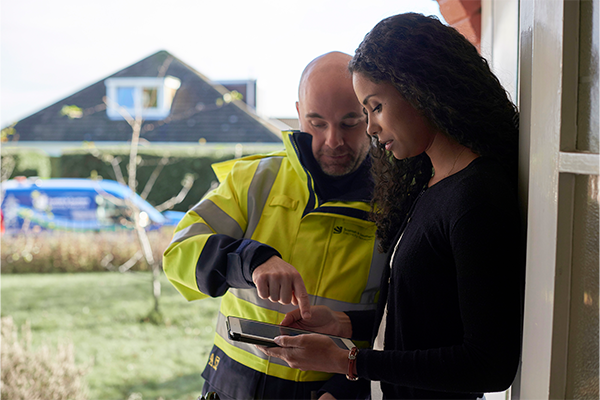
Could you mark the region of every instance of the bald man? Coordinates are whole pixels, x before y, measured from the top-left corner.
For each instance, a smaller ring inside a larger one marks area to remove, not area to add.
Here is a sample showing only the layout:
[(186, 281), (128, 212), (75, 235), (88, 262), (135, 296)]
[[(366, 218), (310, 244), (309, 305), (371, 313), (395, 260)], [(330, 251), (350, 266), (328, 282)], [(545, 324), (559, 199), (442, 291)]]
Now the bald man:
[(308, 133), (312, 136), (312, 152), (324, 173), (333, 177), (346, 175), (358, 169), (365, 159), (368, 151), (369, 140), (365, 138), (365, 117), (363, 111), (354, 94), (352, 85), (347, 82), (349, 75), (347, 68), (350, 56), (344, 53), (334, 52), (320, 57), (312, 61), (305, 69), (302, 75), (299, 87), (299, 100), (296, 104), (301, 130)]
[(375, 299), (383, 266), (383, 259), (376, 250), (375, 227), (368, 216), (372, 187), (365, 116), (353, 90), (347, 66), (351, 56), (334, 51), (316, 58), (305, 68), (300, 81), (297, 108), (301, 131), (282, 132), (285, 151), (233, 160), (213, 167), (222, 183), (189, 211), (176, 228), (172, 242), (164, 254), (164, 271), (171, 282), (187, 300), (223, 296), (217, 320), (215, 343), (202, 376), (205, 380), (203, 393), (216, 392), (220, 399), (306, 399), (356, 398), (364, 395), (362, 382), (351, 382), (344, 376), (293, 369), (281, 360), (268, 357), (253, 345), (230, 340), (227, 333), (226, 316), (233, 316), (279, 324), (287, 312), (299, 307), (304, 319), (310, 319), (312, 305), (326, 305), (336, 311), (347, 311), (375, 309)]

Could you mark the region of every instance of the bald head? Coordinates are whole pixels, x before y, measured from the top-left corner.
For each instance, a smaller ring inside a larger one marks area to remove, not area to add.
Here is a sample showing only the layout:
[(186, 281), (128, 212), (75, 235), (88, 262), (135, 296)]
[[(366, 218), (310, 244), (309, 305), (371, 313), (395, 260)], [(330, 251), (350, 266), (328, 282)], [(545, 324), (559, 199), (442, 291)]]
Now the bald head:
[(311, 61), (305, 68), (301, 76), (299, 87), (299, 101), (301, 102), (306, 95), (307, 90), (311, 90), (311, 86), (318, 86), (322, 83), (329, 83), (330, 86), (339, 87), (344, 87), (349, 86), (353, 91), (351, 76), (348, 69), (348, 65), (352, 57), (345, 53), (334, 51), (320, 56)]
[(357, 100), (352, 84), (352, 77), (348, 70), (348, 64), (351, 59), (350, 55), (339, 52), (331, 52), (318, 57), (309, 63), (302, 73), (299, 86), (299, 99), (296, 105), (299, 117), (300, 129), (312, 135), (312, 148), (314, 156), (325, 173), (332, 176), (339, 176), (347, 174), (357, 169), (365, 158), (368, 150), (369, 142), (366, 133), (366, 123), (361, 104)]

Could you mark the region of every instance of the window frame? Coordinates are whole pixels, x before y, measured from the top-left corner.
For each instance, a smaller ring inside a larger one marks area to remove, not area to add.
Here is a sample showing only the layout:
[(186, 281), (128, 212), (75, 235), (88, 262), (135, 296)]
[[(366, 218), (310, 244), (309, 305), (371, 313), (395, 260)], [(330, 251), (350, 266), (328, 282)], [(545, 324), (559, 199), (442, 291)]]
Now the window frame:
[[(173, 99), (178, 88), (182, 85), (178, 78), (170, 76), (164, 77), (119, 77), (109, 78), (105, 80), (107, 100), (107, 116), (112, 120), (119, 120), (124, 119), (123, 113), (132, 118), (140, 115), (147, 120), (158, 120), (166, 118), (170, 113)], [(121, 107), (118, 103), (118, 89), (125, 87), (134, 87), (133, 95), (134, 107)], [(156, 89), (157, 93), (157, 107), (150, 107), (146, 108), (142, 107), (143, 91), (148, 88)]]

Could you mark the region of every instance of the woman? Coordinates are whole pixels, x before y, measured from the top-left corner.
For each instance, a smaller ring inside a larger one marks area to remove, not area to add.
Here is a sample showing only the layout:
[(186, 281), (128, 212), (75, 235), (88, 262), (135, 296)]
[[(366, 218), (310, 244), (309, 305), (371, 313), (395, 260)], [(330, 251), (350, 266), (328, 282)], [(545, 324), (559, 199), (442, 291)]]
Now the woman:
[[(518, 112), (486, 62), (462, 35), (433, 18), (411, 13), (394, 16), (381, 21), (363, 40), (350, 64), (355, 92), (368, 117), (367, 133), (379, 143), (373, 150), (376, 185), (373, 211), (382, 251), (387, 251), (390, 270), (383, 276), (378, 313), (357, 312), (335, 313), (324, 307), (313, 307), (311, 320), (303, 320), (297, 312), (289, 313), (281, 324), (357, 339), (375, 339), (373, 349), (361, 349), (354, 360), (349, 360), (348, 351), (336, 347), (330, 339), (317, 335), (277, 338), (282, 348), (263, 349), (267, 354), (281, 358), (296, 368), (348, 374), (380, 383), (384, 398), (405, 399), (428, 398), (479, 398), (486, 392), (505, 390), (512, 382), (519, 362), (522, 311), (521, 302), (524, 267), (516, 191), (517, 175)], [(375, 399), (379, 384), (371, 386)]]

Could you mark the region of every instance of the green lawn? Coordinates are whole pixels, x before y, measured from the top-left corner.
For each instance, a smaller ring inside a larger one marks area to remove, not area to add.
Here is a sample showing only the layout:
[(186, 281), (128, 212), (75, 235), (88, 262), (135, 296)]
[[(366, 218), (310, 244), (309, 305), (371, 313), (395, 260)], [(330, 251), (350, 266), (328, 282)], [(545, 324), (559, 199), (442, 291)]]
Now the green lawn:
[(195, 400), (200, 394), (203, 381), (200, 375), (205, 365), (208, 353), (212, 345), (219, 299), (207, 299), (189, 303), (162, 277), (161, 309), (166, 323), (160, 326), (139, 322), (153, 307), (150, 273), (135, 273), (123, 274), (106, 272), (102, 273), (1, 275), (1, 313), (3, 317), (11, 315), (19, 328), (26, 320), (30, 321), (34, 348), (42, 343), (52, 346), (69, 341), (74, 344), (77, 363), (90, 365), (86, 379), (91, 400), (135, 399)]

